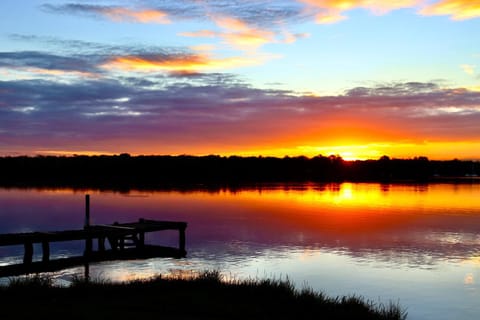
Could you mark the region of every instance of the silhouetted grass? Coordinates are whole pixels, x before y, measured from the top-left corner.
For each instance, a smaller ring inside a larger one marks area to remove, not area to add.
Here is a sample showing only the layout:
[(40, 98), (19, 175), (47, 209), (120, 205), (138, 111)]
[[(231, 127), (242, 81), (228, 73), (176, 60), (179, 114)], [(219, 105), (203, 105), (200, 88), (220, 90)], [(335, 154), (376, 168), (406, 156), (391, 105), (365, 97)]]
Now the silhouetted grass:
[(293, 284), (287, 280), (255, 279), (226, 281), (219, 271), (208, 271), (199, 274), (179, 275), (171, 277), (158, 276), (147, 280), (140, 280), (118, 283), (102, 280), (87, 281), (81, 278), (74, 279), (69, 287), (54, 286), (49, 278), (39, 277), (30, 277), (20, 280), (14, 280), (7, 286), (0, 288), (0, 303), (2, 319), (20, 319), (36, 317), (42, 319), (54, 319), (58, 318), (73, 319), (386, 319), (406, 319), (406, 313), (398, 304), (378, 305), (355, 296), (331, 298), (310, 289), (296, 290)]

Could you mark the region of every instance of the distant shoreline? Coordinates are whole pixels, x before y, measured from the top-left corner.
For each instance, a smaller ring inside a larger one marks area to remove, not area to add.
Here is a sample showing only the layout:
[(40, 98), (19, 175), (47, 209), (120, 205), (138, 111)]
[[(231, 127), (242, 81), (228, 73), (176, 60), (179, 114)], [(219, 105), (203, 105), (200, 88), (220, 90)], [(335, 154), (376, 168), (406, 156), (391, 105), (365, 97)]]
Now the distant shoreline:
[(378, 160), (346, 161), (337, 156), (306, 158), (308, 157), (291, 157), (277, 158), (271, 157), (171, 156), (131, 156), (127, 154), (112, 156), (84, 156), (62, 157), (52, 156), (22, 157), (0, 157), (0, 187), (30, 187), (115, 189), (113, 190), (136, 189), (194, 189), (202, 186), (207, 188), (234, 188), (238, 186), (274, 183), (318, 183), (341, 182), (417, 183), (444, 182), (463, 183), (480, 183), (480, 162), (453, 160), (446, 161), (430, 160), (424, 157), (409, 159), (392, 159), (384, 156)]

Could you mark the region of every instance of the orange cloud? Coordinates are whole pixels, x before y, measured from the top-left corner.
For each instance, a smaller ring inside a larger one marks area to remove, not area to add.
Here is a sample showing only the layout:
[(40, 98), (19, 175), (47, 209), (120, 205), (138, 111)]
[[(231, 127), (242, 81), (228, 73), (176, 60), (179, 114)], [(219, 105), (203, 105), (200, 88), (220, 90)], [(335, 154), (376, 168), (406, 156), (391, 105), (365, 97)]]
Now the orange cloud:
[(346, 19), (347, 17), (343, 15), (342, 15), (338, 12), (327, 12), (323, 13), (320, 13), (316, 15), (316, 22), (320, 24), (333, 24), (341, 21)]
[(240, 19), (222, 16), (223, 17), (212, 17), (212, 19), (218, 27), (224, 31), (201, 30), (193, 32), (183, 32), (178, 35), (189, 37), (196, 37), (213, 38), (215, 37), (222, 38), (224, 42), (238, 49), (246, 51), (253, 51), (266, 44), (271, 43), (294, 43), (297, 39), (307, 37), (309, 34), (296, 34), (285, 31), (281, 32), (274, 32), (266, 29), (262, 29), (248, 24)]
[(390, 1), (368, 0), (300, 0), (300, 1), (312, 6), (318, 7), (324, 9), (336, 11), (345, 11), (360, 8), (366, 9), (378, 14), (382, 14), (394, 10), (404, 8), (413, 7), (422, 2), (418, 0), (396, 0)]
[(368, 10), (376, 14), (384, 14), (397, 9), (413, 7), (418, 5), (423, 1), (419, 0), (396, 0), (390, 1), (368, 0), (298, 0), (304, 3), (310, 7), (321, 11), (316, 16), (316, 22), (322, 24), (329, 24), (338, 22), (347, 18), (347, 17), (341, 14), (345, 11), (361, 8)]
[(219, 33), (214, 31), (208, 30), (198, 30), (200, 31), (189, 32), (185, 32), (178, 34), (185, 37), (195, 37), (212, 38), (218, 36)]
[(164, 57), (160, 56), (156, 57), (128, 56), (116, 57), (101, 66), (102, 68), (109, 69), (115, 69), (127, 71), (148, 72), (161, 72), (184, 73), (192, 73), (216, 69), (233, 68), (248, 65), (254, 65), (259, 63), (262, 58), (233, 57), (217, 59), (211, 57), (205, 54), (199, 54), (197, 55), (190, 55), (170, 57)]
[(251, 26), (239, 19), (230, 17), (214, 17), (213, 20), (219, 28), (226, 30), (220, 32), (208, 30), (202, 30), (194, 32), (186, 32), (179, 34), (183, 36), (194, 37), (220, 37), (227, 43), (242, 50), (250, 50), (255, 49), (267, 43), (275, 42), (275, 34), (274, 32), (257, 28)]
[(342, 13), (346, 11), (360, 8), (368, 10), (376, 14), (384, 14), (394, 10), (405, 8), (413, 8), (422, 7), (419, 13), (423, 15), (448, 15), (454, 20), (463, 20), (480, 17), (480, 2), (477, 0), (444, 0), (426, 5), (424, 5), (425, 1), (421, 0), (396, 0), (390, 1), (368, 0), (298, 0), (316, 10), (320, 10), (316, 16), (317, 23), (326, 24), (335, 23), (347, 18)]
[(112, 20), (118, 22), (131, 21), (135, 22), (148, 23), (152, 23), (165, 24), (170, 22), (167, 13), (159, 10), (150, 9), (140, 10), (134, 10), (126, 8), (116, 7), (112, 8), (106, 8), (101, 10), (100, 13)]
[(480, 1), (476, 0), (444, 0), (439, 2), (429, 5), (423, 8), (420, 13), (424, 15), (446, 15), (450, 16), (454, 20), (464, 20), (473, 18), (480, 17)]

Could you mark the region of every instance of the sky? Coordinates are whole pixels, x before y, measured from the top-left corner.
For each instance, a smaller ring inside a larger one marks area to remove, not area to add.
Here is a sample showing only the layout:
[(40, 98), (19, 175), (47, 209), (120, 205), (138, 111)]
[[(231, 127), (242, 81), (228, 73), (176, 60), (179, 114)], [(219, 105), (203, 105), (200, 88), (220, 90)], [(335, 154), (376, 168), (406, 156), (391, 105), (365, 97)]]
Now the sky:
[(427, 157), (431, 159), (480, 159), (480, 0), (350, 0), (110, 0), (106, 1), (22, 0), (1, 0), (0, 5), (0, 155), (147, 154), (195, 155), (292, 156), (340, 155), (345, 159), (377, 159), (384, 155), (397, 158)]

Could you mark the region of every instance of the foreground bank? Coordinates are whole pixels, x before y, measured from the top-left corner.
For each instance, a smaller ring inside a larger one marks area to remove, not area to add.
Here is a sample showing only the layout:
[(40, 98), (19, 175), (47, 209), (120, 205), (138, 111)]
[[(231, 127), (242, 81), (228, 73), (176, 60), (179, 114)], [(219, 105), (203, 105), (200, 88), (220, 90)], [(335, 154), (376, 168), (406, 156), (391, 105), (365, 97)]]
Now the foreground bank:
[(11, 319), (37, 318), (42, 319), (160, 319), (338, 319), (406, 319), (406, 314), (402, 308), (395, 304), (390, 304), (386, 306), (373, 304), (357, 297), (329, 298), (322, 294), (305, 289), (298, 292), (289, 281), (267, 280), (259, 280), (225, 281), (219, 272), (206, 272), (199, 275), (171, 277), (167, 278), (159, 276), (149, 280), (114, 283), (102, 281), (86, 281), (79, 279), (73, 281), (70, 287), (53, 286), (49, 278), (35, 277), (11, 281), (9, 285), (0, 289), (0, 307), (2, 311), (2, 318)]

